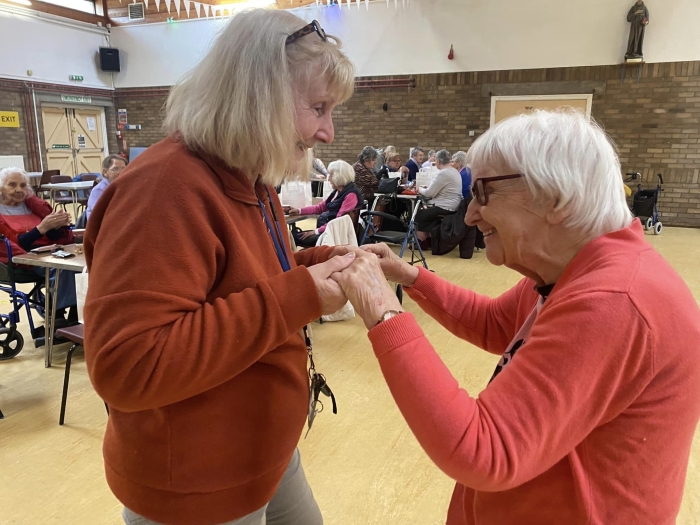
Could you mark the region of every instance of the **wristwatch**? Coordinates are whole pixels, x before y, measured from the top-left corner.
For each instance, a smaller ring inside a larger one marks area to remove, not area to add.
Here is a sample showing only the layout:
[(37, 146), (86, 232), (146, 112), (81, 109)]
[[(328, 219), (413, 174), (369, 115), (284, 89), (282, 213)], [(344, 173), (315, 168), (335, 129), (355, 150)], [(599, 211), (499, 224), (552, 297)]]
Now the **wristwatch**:
[(406, 312), (403, 311), (389, 310), (384, 313), (376, 324), (375, 326), (376, 326), (385, 321), (399, 315)]

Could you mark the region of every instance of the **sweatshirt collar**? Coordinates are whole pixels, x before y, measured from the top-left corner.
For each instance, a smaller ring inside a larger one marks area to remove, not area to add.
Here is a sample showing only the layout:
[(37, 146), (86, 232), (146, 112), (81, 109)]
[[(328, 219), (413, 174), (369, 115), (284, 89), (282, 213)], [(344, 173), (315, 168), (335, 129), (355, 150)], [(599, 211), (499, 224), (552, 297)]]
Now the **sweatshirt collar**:
[(254, 205), (258, 206), (258, 199), (264, 201), (268, 200), (264, 185), (258, 179), (254, 186), (244, 172), (236, 168), (230, 168), (220, 159), (203, 154), (199, 155), (207, 164), (217, 176), (221, 182), (224, 194), (232, 199), (245, 204)]

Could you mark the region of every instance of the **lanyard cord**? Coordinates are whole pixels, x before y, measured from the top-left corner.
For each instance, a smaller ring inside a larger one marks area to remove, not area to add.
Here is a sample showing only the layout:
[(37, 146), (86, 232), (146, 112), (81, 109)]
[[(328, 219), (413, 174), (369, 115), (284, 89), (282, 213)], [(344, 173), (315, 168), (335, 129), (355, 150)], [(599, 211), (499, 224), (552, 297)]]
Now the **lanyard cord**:
[(279, 224), (269, 190), (270, 189), (266, 186), (270, 207), (274, 218), (275, 226), (274, 230), (268, 214), (267, 215), (264, 203), (259, 198), (258, 200), (266, 225), (272, 239), (278, 259), (284, 271), (286, 272), (291, 270), (291, 264), (290, 264), (286, 248), (282, 235)]

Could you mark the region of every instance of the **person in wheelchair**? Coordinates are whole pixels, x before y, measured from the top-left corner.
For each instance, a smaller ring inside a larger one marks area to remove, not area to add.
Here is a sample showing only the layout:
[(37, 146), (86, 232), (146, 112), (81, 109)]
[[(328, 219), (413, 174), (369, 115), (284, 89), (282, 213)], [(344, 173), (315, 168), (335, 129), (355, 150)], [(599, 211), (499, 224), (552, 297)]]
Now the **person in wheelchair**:
[[(14, 167), (0, 169), (0, 233), (10, 241), (13, 255), (23, 254), (35, 248), (52, 244), (70, 244), (74, 242), (72, 230), (70, 229), (71, 215), (61, 211), (53, 211), (49, 203), (35, 196), (29, 183), (29, 177), (23, 169)], [(57, 296), (56, 327), (59, 328), (77, 322), (77, 306), (74, 272), (61, 270)], [(46, 269), (37, 267), (30, 270), (42, 277)], [(7, 254), (0, 254), (0, 262), (8, 263)], [(51, 279), (55, 278), (55, 269), (51, 269)], [(66, 310), (69, 310), (67, 319), (65, 320)]]
[(336, 218), (342, 216), (359, 207), (364, 201), (362, 193), (355, 183), (355, 171), (350, 164), (342, 160), (337, 160), (328, 165), (329, 180), (334, 190), (325, 201), (317, 205), (300, 209), (294, 208), (289, 208), (288, 215), (318, 215), (316, 230), (303, 231), (298, 228), (294, 228), (293, 235), (295, 241), (298, 246), (310, 247), (315, 246), (319, 237), (325, 230), (327, 223)]
[(416, 213), (415, 224), (419, 241), (427, 243), (432, 230), (441, 220), (442, 216), (454, 213), (462, 202), (462, 178), (459, 172), (451, 164), (452, 159), (449, 151), (442, 149), (436, 155), (436, 163), (439, 171), (428, 187), (419, 188), (419, 194), (427, 199), (427, 206)]

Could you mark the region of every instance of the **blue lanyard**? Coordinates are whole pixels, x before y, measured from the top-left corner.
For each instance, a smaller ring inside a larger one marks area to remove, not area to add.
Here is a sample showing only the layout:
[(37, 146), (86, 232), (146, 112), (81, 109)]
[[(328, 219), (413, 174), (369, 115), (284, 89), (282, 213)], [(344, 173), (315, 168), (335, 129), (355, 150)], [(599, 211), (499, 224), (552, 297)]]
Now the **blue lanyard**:
[(291, 266), (289, 260), (286, 248), (283, 239), (282, 234), (268, 187), (265, 186), (270, 204), (272, 213), (274, 217), (275, 227), (273, 230), (272, 222), (267, 214), (264, 203), (258, 198), (258, 202), (260, 207), (269, 233), (274, 245), (277, 257), (282, 267), (283, 271), (287, 272), (291, 270)]

